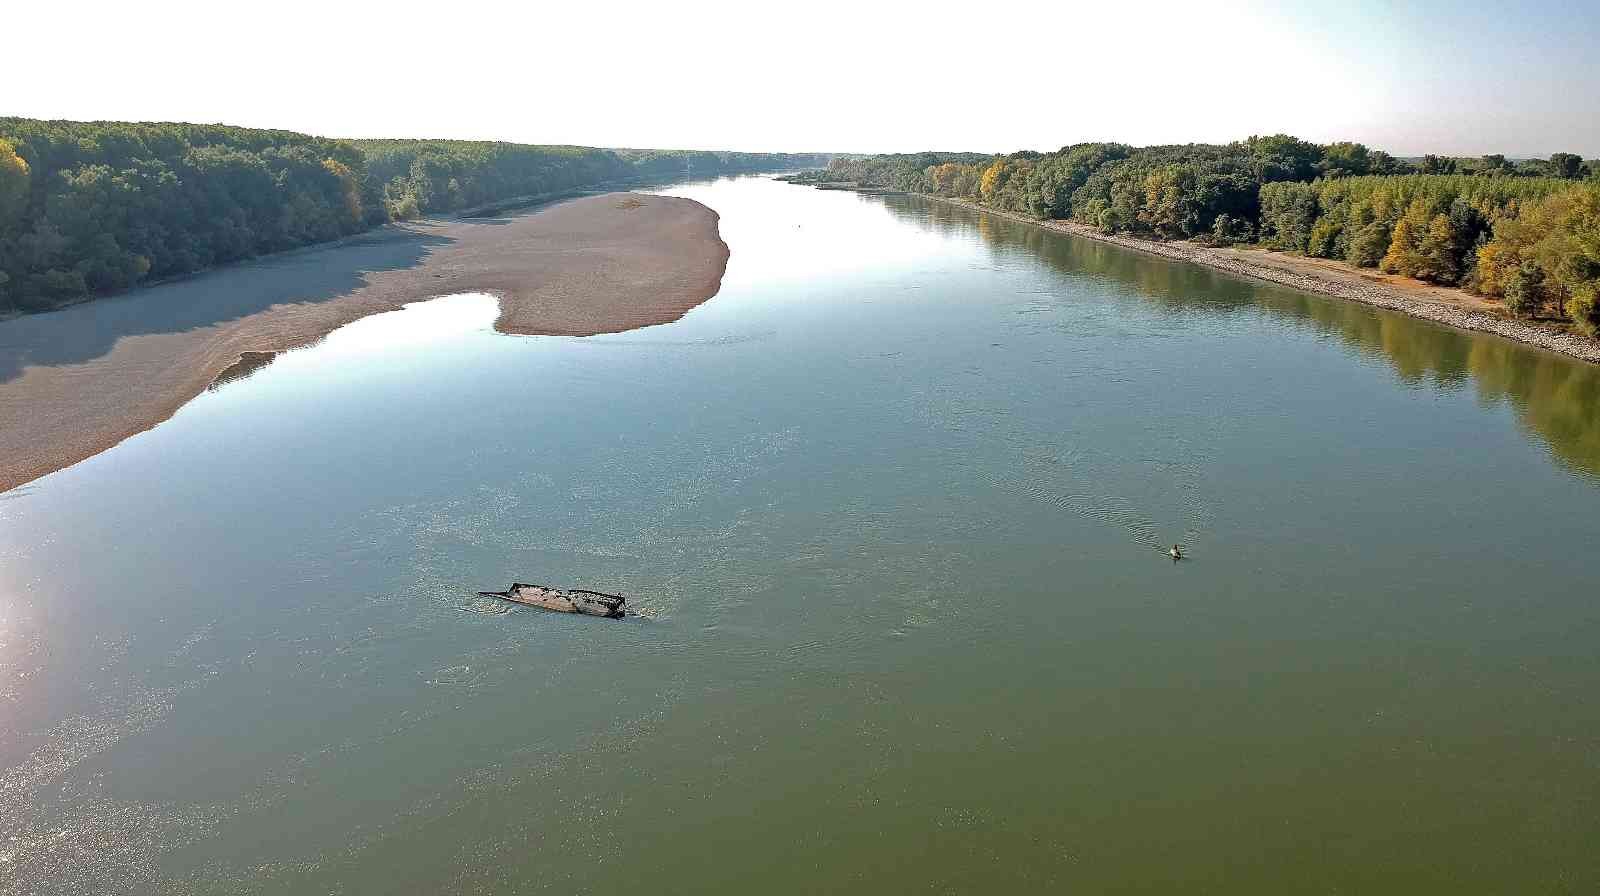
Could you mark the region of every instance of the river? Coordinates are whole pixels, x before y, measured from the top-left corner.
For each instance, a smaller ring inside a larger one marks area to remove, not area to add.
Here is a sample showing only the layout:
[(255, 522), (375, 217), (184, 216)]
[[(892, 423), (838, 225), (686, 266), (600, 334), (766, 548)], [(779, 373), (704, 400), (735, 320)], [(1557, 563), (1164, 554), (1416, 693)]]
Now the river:
[[(732, 255), (720, 294), (677, 323), (589, 339), (496, 334), (492, 296), (454, 295), (362, 320), (206, 392), (158, 427), (0, 499), (0, 893), (894, 893), (898, 892), (1575, 893), (1600, 889), (1600, 369), (1534, 349), (909, 197), (818, 191), (753, 176), (667, 188), (717, 209)], [(642, 616), (616, 621), (545, 614), (474, 596), (516, 580), (627, 592)]]

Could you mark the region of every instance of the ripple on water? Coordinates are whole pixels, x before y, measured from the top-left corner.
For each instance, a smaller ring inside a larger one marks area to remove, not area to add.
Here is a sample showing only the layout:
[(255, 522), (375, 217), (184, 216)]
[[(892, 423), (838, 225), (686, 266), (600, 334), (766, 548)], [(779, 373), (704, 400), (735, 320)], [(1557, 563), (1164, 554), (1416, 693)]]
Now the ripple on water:
[(245, 806), (194, 805), (183, 806), (114, 799), (104, 795), (104, 779), (99, 773), (73, 774), (124, 740), (167, 722), (179, 689), (152, 690), (132, 687), (123, 695), (105, 700), (96, 711), (61, 721), (45, 733), (41, 745), (20, 762), (0, 772), (0, 896), (47, 894), (118, 893), (146, 891), (161, 880), (160, 857), (202, 839)]
[(464, 690), (471, 690), (483, 684), (488, 679), (488, 669), (481, 665), (460, 664), (442, 668), (434, 671), (427, 681), (430, 686), (458, 688)]
[(486, 616), (503, 616), (511, 614), (514, 610), (512, 606), (499, 598), (480, 596), (472, 596), (456, 608), (461, 611)]

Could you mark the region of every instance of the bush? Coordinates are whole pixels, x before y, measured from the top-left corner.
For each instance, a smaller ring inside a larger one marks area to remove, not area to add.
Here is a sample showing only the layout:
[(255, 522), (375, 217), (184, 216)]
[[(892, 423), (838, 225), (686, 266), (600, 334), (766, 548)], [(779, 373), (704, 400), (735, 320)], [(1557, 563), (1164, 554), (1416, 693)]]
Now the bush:
[(1600, 335), (1600, 304), (1594, 291), (1590, 290), (1583, 293), (1574, 295), (1565, 302), (1564, 310), (1581, 332), (1592, 337)]
[(1263, 185), (1260, 190), (1261, 241), (1272, 248), (1296, 252), (1306, 252), (1319, 211), (1317, 186), (1310, 184), (1283, 182)]
[(1359, 230), (1351, 240), (1346, 260), (1360, 267), (1370, 268), (1376, 267), (1383, 258), (1391, 242), (1391, 226), (1386, 221), (1374, 221)]
[(408, 193), (400, 197), (387, 200), (385, 204), (390, 216), (393, 220), (411, 220), (419, 217), (421, 213), (417, 199), (415, 195)]
[(1544, 275), (1537, 265), (1530, 261), (1525, 261), (1501, 277), (1501, 285), (1506, 309), (1518, 317), (1531, 317), (1538, 313), (1544, 303)]
[(1218, 245), (1230, 245), (1253, 242), (1255, 237), (1255, 230), (1249, 221), (1227, 214), (1222, 214), (1217, 216), (1214, 222), (1212, 236), (1214, 242)]
[(1335, 258), (1340, 256), (1340, 237), (1343, 232), (1343, 224), (1337, 217), (1330, 215), (1319, 219), (1311, 230), (1306, 249), (1308, 255), (1324, 258)]

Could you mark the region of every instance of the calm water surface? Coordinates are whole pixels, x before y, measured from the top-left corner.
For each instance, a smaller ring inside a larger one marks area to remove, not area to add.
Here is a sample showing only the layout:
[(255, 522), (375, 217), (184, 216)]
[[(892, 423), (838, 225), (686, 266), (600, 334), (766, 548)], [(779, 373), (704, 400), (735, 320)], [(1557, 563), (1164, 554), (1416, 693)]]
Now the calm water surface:
[[(364, 320), (196, 399), (167, 424), (0, 500), (0, 893), (1360, 893), (1588, 893), (1600, 889), (1600, 385), (1597, 369), (1518, 346), (904, 197), (863, 197), (742, 178), (670, 189), (716, 208), (733, 255), (720, 296), (673, 325), (586, 339), (499, 336), (492, 297), (453, 296)], [(513, 610), (472, 596), (515, 579), (627, 591), (645, 616), (618, 623)], [(1176, 541), (1193, 557), (1175, 565), (1160, 550)]]

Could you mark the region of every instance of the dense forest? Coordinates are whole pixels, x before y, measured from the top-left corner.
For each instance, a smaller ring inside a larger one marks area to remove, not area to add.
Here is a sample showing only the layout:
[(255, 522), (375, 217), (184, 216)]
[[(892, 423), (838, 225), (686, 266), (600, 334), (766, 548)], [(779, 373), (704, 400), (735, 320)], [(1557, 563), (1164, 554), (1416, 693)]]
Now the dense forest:
[(365, 157), (365, 175), (381, 191), (384, 209), (390, 219), (406, 219), (429, 213), (446, 213), (470, 208), (508, 197), (562, 192), (600, 183), (626, 180), (632, 173), (629, 165), (613, 153), (594, 148), (457, 141), (390, 140), (351, 140)]
[(1258, 243), (1273, 249), (1335, 259), (1469, 290), (1503, 300), (1508, 310), (1521, 316), (1564, 318), (1592, 336), (1600, 330), (1600, 162), (1561, 152), (1546, 160), (1509, 161), (1501, 154), (1469, 159), (1428, 156), (1408, 162), (1357, 143), (1316, 144), (1276, 134), (1227, 144), (1136, 147), (1112, 143), (1077, 144), (1052, 153), (1022, 152), (1001, 156), (948, 152), (837, 158), (813, 179), (850, 182), (961, 199), (1038, 218), (1069, 220), (1101, 229), (1159, 239), (1195, 239), (1219, 244)]
[(382, 223), (428, 213), (457, 211), (515, 197), (548, 195), (631, 181), (813, 166), (825, 163), (823, 156), (690, 151), (620, 150), (463, 141), (335, 140), (282, 131), (190, 124), (46, 121), (0, 117), (0, 314), (42, 310), (156, 279), (356, 233)]

